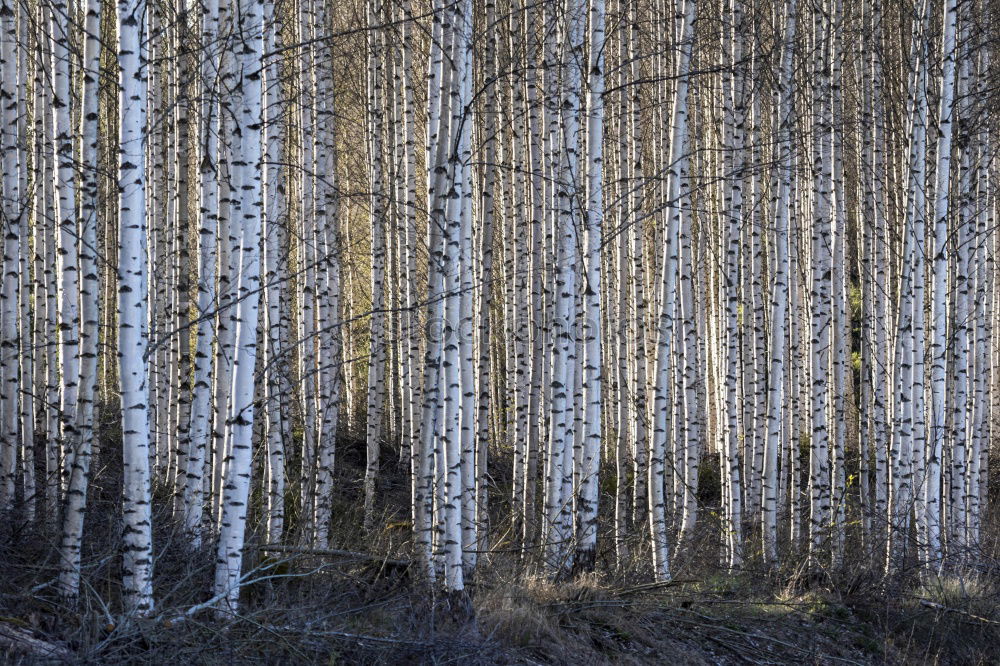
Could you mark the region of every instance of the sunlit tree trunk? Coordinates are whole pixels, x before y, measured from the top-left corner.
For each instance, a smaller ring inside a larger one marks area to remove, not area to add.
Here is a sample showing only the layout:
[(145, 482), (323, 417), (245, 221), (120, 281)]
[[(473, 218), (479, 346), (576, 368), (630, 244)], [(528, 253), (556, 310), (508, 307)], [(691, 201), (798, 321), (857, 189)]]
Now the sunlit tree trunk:
[(52, 21), (54, 72), (55, 141), (57, 165), (56, 173), (58, 234), (57, 267), (59, 279), (58, 299), (59, 319), (59, 342), (61, 350), (61, 368), (60, 419), (62, 428), (61, 441), (64, 455), (61, 488), (66, 492), (75, 454), (76, 436), (76, 412), (78, 403), (80, 323), (79, 316), (79, 229), (76, 205), (76, 180), (74, 148), (76, 133), (73, 128), (71, 50), (72, 21), (65, 2), (61, 0), (53, 4)]
[(471, 163), (473, 146), (472, 92), (474, 72), (472, 36), (474, 18), (470, 3), (468, 11), (457, 17), (456, 24), (460, 32), (458, 48), (464, 52), (459, 71), (458, 104), (452, 111), (460, 110), (461, 116), (453, 115), (453, 126), (457, 131), (457, 176), (461, 222), (459, 241), (458, 267), (460, 272), (458, 310), (452, 320), (457, 334), (460, 392), (461, 528), (461, 555), (464, 578), (470, 578), (475, 563), (478, 526), (477, 458), (478, 410), (475, 380), (475, 300), (473, 274), (482, 259), (474, 256), (474, 226), (473, 211), (474, 189)]
[(148, 279), (147, 275), (146, 238), (145, 165), (146, 106), (147, 102), (145, 0), (120, 0), (118, 6), (120, 42), (118, 60), (121, 69), (120, 226), (119, 249), (119, 343), (124, 471), (124, 507), (125, 537), (123, 566), (125, 605), (140, 614), (153, 610), (152, 571), (153, 567), (149, 454), (150, 440), (149, 419), (147, 298)]
[(449, 144), (446, 189), (447, 204), (443, 237), (443, 254), (445, 306), (443, 328), (442, 380), (443, 396), (438, 435), (441, 440), (436, 449), (436, 463), (442, 495), (439, 505), (441, 532), (440, 539), (442, 554), (445, 591), (460, 594), (465, 588), (465, 573), (463, 567), (462, 517), (467, 496), (463, 489), (462, 432), (462, 413), (461, 332), (458, 325), (462, 318), (461, 301), (462, 271), (467, 269), (462, 262), (463, 239), (472, 220), (466, 217), (472, 208), (465, 205), (465, 198), (471, 198), (471, 175), (462, 161), (470, 149), (471, 127), (462, 122), (471, 101), (471, 37), (472, 23), (471, 0), (464, 0), (451, 8), (450, 26), (446, 24), (445, 31), (453, 30), (452, 55), (452, 77), (448, 88), (450, 120), (446, 137)]
[(37, 199), (33, 191), (38, 191), (37, 164), (30, 163), (35, 153), (28, 141), (28, 132), (32, 121), (33, 111), (29, 105), (29, 81), (38, 82), (38, 64), (29, 58), (33, 47), (31, 24), (34, 14), (30, 7), (22, 5), (18, 8), (16, 33), (17, 43), (21, 45), (17, 50), (17, 87), (15, 99), (17, 113), (16, 128), (19, 139), (17, 147), (17, 199), (21, 217), (19, 271), (19, 360), (22, 391), (19, 415), (22, 494), (25, 519), (30, 523), (35, 521), (38, 502), (35, 462), (36, 415), (41, 409), (42, 386), (36, 373), (40, 334), (39, 303), (33, 299), (33, 289), (38, 278), (32, 275), (35, 256), (30, 251), (33, 225), (38, 226)]
[[(264, 196), (264, 254), (262, 258), (266, 307), (266, 360), (267, 468), (267, 510), (268, 540), (276, 544), (282, 541), (285, 524), (286, 451), (291, 441), (291, 425), (288, 411), (290, 387), (287, 380), (287, 368), (291, 359), (291, 352), (283, 346), (283, 313), (287, 310), (288, 286), (288, 229), (290, 210), (286, 197), (286, 171), (282, 161), (290, 155), (286, 146), (289, 126), (286, 101), (287, 85), (280, 77), (280, 58), (271, 56), (266, 63), (264, 86), (265, 101), (263, 111), (265, 115)], [(271, 52), (282, 46), (283, 23), (280, 14), (275, 14), (275, 3), (270, 0), (264, 6), (264, 15), (274, 17), (274, 28), (265, 32), (265, 52)]]
[(63, 596), (73, 598), (79, 593), (80, 553), (94, 433), (94, 406), (97, 384), (97, 357), (98, 353), (99, 293), (97, 258), (98, 192), (98, 90), (100, 70), (100, 0), (90, 0), (87, 5), (84, 62), (82, 215), (79, 259), (82, 279), (80, 298), (82, 314), (79, 387), (77, 397), (77, 424), (62, 525), (60, 591)]
[(671, 137), (667, 176), (667, 209), (668, 225), (662, 259), (662, 301), (658, 315), (657, 349), (653, 406), (653, 427), (649, 461), (650, 523), (654, 571), (657, 580), (669, 580), (670, 576), (666, 507), (663, 489), (667, 445), (672, 427), (670, 423), (671, 389), (674, 374), (672, 352), (677, 296), (677, 272), (681, 218), (685, 214), (680, 205), (681, 175), (686, 169), (683, 163), (688, 159), (687, 107), (691, 53), (693, 49), (694, 23), (696, 16), (696, 0), (688, 0), (679, 31), (681, 41), (677, 67), (677, 80), (670, 127)]
[(957, 57), (956, 36), (958, 13), (958, 0), (946, 0), (944, 5), (942, 53), (941, 88), (937, 125), (936, 175), (932, 250), (926, 254), (931, 282), (930, 356), (931, 360), (930, 385), (931, 403), (926, 485), (926, 494), (928, 529), (928, 562), (938, 562), (942, 552), (944, 511), (941, 468), (947, 434), (946, 413), (947, 396), (948, 314), (948, 283), (949, 267), (948, 244), (951, 189), (952, 147), (956, 115), (955, 100), (956, 62)]
[(214, 46), (219, 27), (219, 0), (211, 0), (202, 8), (201, 25), (202, 62), (200, 71), (203, 97), (199, 110), (199, 141), (202, 146), (200, 169), (199, 201), (197, 331), (194, 361), (194, 379), (188, 456), (184, 492), (184, 525), (195, 545), (200, 544), (200, 531), (205, 501), (204, 488), (206, 457), (212, 438), (212, 411), (214, 312), (217, 304), (216, 282), (217, 232), (219, 225), (219, 107), (214, 98), (216, 87), (215, 76), (220, 59)]
[[(406, 352), (404, 356), (404, 407), (409, 430), (403, 433), (410, 456), (411, 466), (411, 506), (416, 512), (420, 454), (416, 450), (420, 435), (420, 413), (419, 409), (421, 369), (420, 358), (422, 337), (416, 308), (419, 297), (417, 263), (418, 244), (417, 219), (417, 154), (415, 82), (417, 78), (414, 68), (413, 58), (414, 54), (413, 23), (407, 19), (401, 27), (402, 37), (402, 74), (404, 93), (403, 105), (404, 165), (405, 194), (403, 202), (405, 222), (404, 319), (404, 331), (406, 338)], [(412, 10), (409, 0), (403, 0), (400, 10), (403, 16), (408, 18)], [(419, 522), (414, 514), (414, 529)]]
[(0, 130), (0, 157), (2, 164), (3, 259), (0, 301), (0, 476), (0, 510), (5, 512), (12, 509), (15, 498), (20, 426), (18, 405), (21, 382), (19, 374), (19, 326), (20, 256), (22, 251), (21, 196), (18, 177), (17, 94), (17, 41), (15, 5), (11, 0), (5, 0), (0, 7), (0, 79), (0, 104), (2, 108), (2, 126)]
[(971, 117), (970, 83), (972, 61), (968, 54), (970, 35), (968, 3), (963, 3), (959, 17), (960, 29), (956, 56), (959, 60), (953, 113), (957, 136), (957, 190), (955, 200), (957, 211), (951, 215), (956, 228), (952, 237), (953, 248), (949, 252), (953, 266), (953, 287), (951, 293), (954, 311), (951, 335), (952, 370), (950, 374), (952, 400), (950, 421), (951, 457), (949, 473), (949, 511), (948, 520), (949, 556), (960, 561), (968, 555), (967, 521), (969, 468), (968, 454), (971, 450), (968, 435), (970, 385), (969, 380), (970, 340), (973, 336), (971, 315), (970, 272), (970, 255), (974, 238), (973, 231), (972, 200), (976, 190), (969, 137)]
[(260, 251), (262, 204), (262, 106), (263, 0), (241, 0), (238, 7), (241, 32), (237, 48), (239, 75), (234, 97), (240, 140), (240, 157), (233, 159), (234, 181), (239, 185), (238, 206), (234, 206), (233, 224), (239, 226), (239, 269), (237, 274), (236, 339), (229, 417), (232, 428), (231, 459), (226, 471), (214, 589), (214, 595), (226, 594), (221, 603), (224, 609), (234, 612), (238, 604), (251, 475), (252, 434), (253, 430), (255, 373), (260, 277)]
[(777, 546), (778, 454), (785, 449), (783, 426), (783, 418), (786, 363), (786, 321), (789, 297), (789, 228), (792, 223), (790, 192), (793, 174), (794, 98), (793, 64), (797, 6), (796, 0), (789, 0), (786, 9), (780, 90), (779, 117), (780, 127), (779, 188), (776, 198), (775, 221), (775, 272), (772, 292), (770, 358), (768, 402), (767, 438), (765, 445), (762, 509), (762, 529), (764, 560), (774, 567), (778, 560)]
[(831, 23), (822, 11), (817, 10), (814, 19), (813, 51), (814, 101), (813, 177), (814, 199), (812, 231), (812, 267), (811, 288), (812, 304), (811, 329), (812, 413), (810, 463), (810, 556), (818, 559), (827, 540), (831, 506), (829, 446), (829, 379), (832, 324), (832, 282), (831, 278), (833, 201), (832, 144), (833, 124), (831, 104), (829, 63), (831, 38)]
[[(236, 341), (237, 297), (239, 254), (238, 170), (235, 163), (238, 159), (239, 142), (235, 138), (237, 109), (234, 95), (220, 95), (219, 124), (219, 159), (217, 169), (219, 187), (218, 236), (218, 268), (214, 381), (215, 379), (212, 420), (212, 458), (211, 473), (206, 479), (210, 484), (210, 525), (218, 530), (222, 507), (223, 488), (231, 445), (232, 424), (228, 422), (232, 400), (231, 391)], [(239, 64), (235, 55), (224, 50), (220, 56), (219, 77), (219, 89), (230, 89), (238, 83)], [(228, 32), (237, 12), (229, 0), (220, 0), (220, 23)]]
[[(384, 93), (384, 78), (382, 51), (385, 40), (382, 29), (369, 30), (367, 91), (368, 99), (368, 116), (369, 166), (372, 245), (370, 349), (367, 392), (367, 425), (366, 429), (367, 461), (364, 482), (364, 525), (366, 530), (373, 528), (376, 481), (379, 469), (379, 452), (382, 430), (382, 415), (385, 398), (385, 370), (387, 349), (385, 335), (384, 289), (386, 266), (386, 189), (383, 180), (383, 155), (384, 111), (382, 101)], [(369, 0), (367, 12), (369, 26), (379, 26), (383, 19), (383, 5), (380, 0)]]
[(447, 211), (449, 102), (448, 89), (450, 85), (451, 69), (446, 62), (452, 38), (451, 18), (439, 2), (435, 2), (428, 70), (426, 150), (428, 228), (427, 340), (423, 366), (420, 440), (414, 448), (414, 530), (420, 558), (429, 579), (434, 581), (437, 573), (433, 548), (438, 523), (434, 511), (436, 506), (435, 467), (441, 456), (441, 439), (437, 436), (442, 400), (442, 369), (444, 345), (445, 287), (445, 218)]
[[(341, 353), (340, 280), (340, 243), (339, 239), (340, 205), (337, 172), (336, 120), (337, 107), (332, 72), (324, 66), (318, 78), (319, 110), (317, 118), (321, 149), (317, 164), (324, 177), (317, 191), (317, 249), (320, 259), (317, 269), (319, 320), (319, 342), (321, 354), (319, 405), (321, 419), (318, 436), (315, 517), (316, 541), (318, 548), (329, 547), (329, 529), (333, 514), (333, 474), (341, 395), (341, 376), (339, 360)], [(319, 50), (320, 62), (332, 63), (334, 57), (326, 40)], [(320, 28), (324, 31), (331, 25), (330, 4), (324, 3)]]
[(720, 299), (725, 302), (725, 423), (720, 462), (726, 502), (724, 509), (725, 521), (723, 526), (726, 564), (732, 568), (740, 566), (742, 559), (742, 491), (740, 457), (740, 411), (739, 406), (740, 364), (740, 340), (739, 321), (740, 299), (740, 242), (743, 213), (742, 181), (744, 168), (746, 73), (743, 63), (743, 4), (738, 1), (726, 3), (727, 16), (731, 24), (728, 32), (723, 33), (723, 46), (726, 50), (728, 68), (723, 71), (723, 89), (725, 114), (724, 140), (728, 149), (723, 156), (723, 184), (725, 211), (725, 287)]
[[(45, 467), (46, 519), (55, 522), (59, 515), (62, 452), (59, 447), (59, 360), (56, 249), (55, 165), (54, 130), (51, 96), (51, 86), (42, 84), (44, 71), (52, 69), (52, 46), (48, 31), (42, 30), (36, 32), (38, 68), (43, 72), (36, 81), (35, 120), (38, 166), (37, 175), (40, 180), (36, 190), (40, 228), (37, 240), (42, 240), (36, 251), (40, 263), (41, 281), (39, 288), (44, 304), (41, 332), (44, 343)], [(49, 7), (39, 6), (39, 22), (43, 27), (49, 24)]]
[(596, 550), (598, 503), (598, 488), (602, 434), (601, 404), (602, 390), (601, 316), (601, 264), (602, 230), (604, 214), (603, 178), (604, 174), (603, 158), (604, 124), (605, 120), (604, 95), (605, 11), (604, 0), (591, 0), (588, 42), (589, 54), (587, 89), (587, 134), (585, 158), (587, 163), (587, 221), (584, 246), (586, 252), (584, 297), (584, 343), (583, 376), (585, 403), (582, 468), (578, 504), (578, 527), (576, 565), (583, 570), (593, 570)]
[[(644, 184), (643, 150), (637, 138), (641, 135), (642, 105), (640, 86), (633, 84), (631, 91), (626, 89), (627, 137), (629, 145), (623, 159), (626, 163), (625, 175), (628, 188), (628, 209), (634, 217), (628, 232), (632, 255), (631, 278), (628, 290), (634, 309), (631, 319), (634, 331), (630, 345), (630, 366), (629, 375), (634, 394), (634, 417), (631, 427), (632, 449), (631, 453), (634, 459), (634, 479), (632, 501), (632, 525), (642, 525), (648, 518), (649, 403), (647, 399), (650, 355), (647, 332), (653, 328), (646, 323), (651, 311), (648, 306), (647, 295), (646, 224), (643, 213), (645, 195)], [(630, 24), (626, 52), (633, 53), (640, 47), (639, 15), (636, 8), (631, 6), (629, 16)], [(639, 60), (631, 57), (629, 76), (632, 82), (638, 82), (642, 76)]]
[(296, 40), (303, 42), (297, 60), (297, 111), (301, 162), (304, 168), (301, 174), (297, 225), (295, 229), (298, 265), (296, 271), (297, 303), (297, 339), (302, 342), (298, 346), (297, 396), (303, 431), (299, 475), (299, 492), (302, 517), (299, 526), (303, 540), (309, 541), (313, 538), (316, 497), (316, 459), (318, 436), (318, 397), (319, 363), (317, 344), (317, 303), (316, 282), (317, 252), (314, 241), (316, 233), (317, 192), (319, 177), (317, 173), (317, 123), (316, 56), (318, 44), (315, 40), (316, 4), (313, 0), (299, 2)]

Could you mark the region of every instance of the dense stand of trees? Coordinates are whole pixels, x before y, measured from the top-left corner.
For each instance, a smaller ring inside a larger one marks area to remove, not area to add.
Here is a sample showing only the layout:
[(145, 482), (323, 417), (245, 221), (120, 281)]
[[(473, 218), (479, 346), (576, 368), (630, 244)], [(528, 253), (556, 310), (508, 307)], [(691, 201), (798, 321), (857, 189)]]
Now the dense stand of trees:
[[(924, 2), (703, 0), (355, 0), (118, 0), (4, 0), (0, 9), (0, 157), (2, 161), (3, 281), (0, 302), (0, 512), (58, 534), (60, 595), (79, 595), (92, 460), (110, 446), (123, 461), (123, 601), (128, 610), (154, 609), (153, 502), (165, 502), (193, 552), (218, 554), (208, 605), (237, 610), (249, 539), (321, 550), (341, 546), (332, 532), (338, 449), (359, 449), (367, 462), (358, 477), (362, 529), (374, 534), (388, 515), (408, 515), (411, 555), (425, 579), (459, 596), (484, 559), (504, 555), (550, 577), (635, 565), (662, 581), (699, 532), (717, 540), (719, 567), (734, 570), (753, 558), (773, 567), (801, 558), (816, 572), (860, 557), (891, 574), (912, 563), (927, 574), (977, 565), (998, 416), (997, 187), (996, 5), (986, 0)], [(390, 452), (409, 473), (409, 503), (394, 504), (380, 490)]]

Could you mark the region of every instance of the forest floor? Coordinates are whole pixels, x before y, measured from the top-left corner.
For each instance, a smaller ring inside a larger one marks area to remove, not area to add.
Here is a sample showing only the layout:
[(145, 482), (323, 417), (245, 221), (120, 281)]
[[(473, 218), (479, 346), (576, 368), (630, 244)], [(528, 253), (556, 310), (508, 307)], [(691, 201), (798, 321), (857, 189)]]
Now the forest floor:
[[(118, 616), (121, 542), (120, 471), (113, 445), (105, 447), (95, 469), (84, 550), (84, 589), (72, 608), (52, 593), (57, 566), (56, 537), (15, 516), (0, 526), (0, 664), (180, 664), (992, 664), (1000, 664), (1000, 565), (995, 544), (976, 555), (977, 570), (922, 584), (905, 575), (889, 580), (857, 554), (864, 549), (849, 542), (844, 567), (807, 580), (793, 561), (769, 572), (749, 552), (744, 570), (724, 573), (717, 568), (717, 533), (710, 508), (703, 512), (703, 529), (674, 561), (674, 581), (664, 584), (650, 583), (641, 538), (630, 544), (632, 567), (555, 584), (530, 571), (497, 528), (490, 553), (482, 554), (476, 580), (469, 585), (471, 607), (438, 597), (406, 565), (409, 537), (406, 473), (387, 450), (378, 492), (383, 504), (379, 530), (369, 536), (360, 533), (361, 446), (348, 443), (338, 452), (337, 505), (333, 542), (340, 552), (287, 552), (264, 548), (263, 534), (249, 534), (247, 556), (253, 582), (243, 589), (240, 617), (218, 617), (207, 610), (191, 611), (208, 598), (215, 556), (208, 548), (191, 551), (170, 515), (170, 497), (158, 497), (154, 505), (157, 610), (150, 618), (124, 620)], [(609, 535), (603, 535), (598, 570), (613, 570)], [(505, 511), (499, 494), (491, 508), (500, 516)]]
[[(456, 618), (445, 599), (431, 599), (426, 587), (409, 581), (404, 571), (373, 562), (310, 555), (282, 561), (282, 578), (250, 586), (243, 593), (247, 610), (238, 618), (216, 618), (205, 611), (181, 618), (188, 605), (175, 606), (163, 598), (155, 616), (126, 622), (105, 614), (89, 594), (86, 610), (69, 610), (44, 593), (14, 595), (6, 584), (0, 610), (0, 653), (3, 663), (182, 664), (947, 664), (996, 664), (1000, 658), (1000, 616), (995, 593), (986, 596), (981, 588), (960, 593), (957, 587), (901, 595), (893, 601), (874, 594), (848, 596), (822, 587), (801, 592), (766, 592), (764, 582), (733, 574), (700, 581), (626, 586), (590, 578), (559, 584), (528, 578), (482, 582), (473, 588), (474, 619)], [(202, 571), (187, 580), (208, 582)]]

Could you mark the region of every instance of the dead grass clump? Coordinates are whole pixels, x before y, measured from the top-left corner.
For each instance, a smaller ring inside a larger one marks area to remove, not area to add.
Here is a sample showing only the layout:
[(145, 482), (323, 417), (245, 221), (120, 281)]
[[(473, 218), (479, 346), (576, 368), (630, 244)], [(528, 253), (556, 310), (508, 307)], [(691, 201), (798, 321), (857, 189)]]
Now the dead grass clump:
[(976, 575), (949, 574), (924, 581), (911, 595), (906, 595), (898, 613), (895, 624), (905, 630), (896, 632), (904, 635), (912, 650), (940, 664), (975, 664), (996, 663), (1000, 641), (1000, 595), (995, 581)]

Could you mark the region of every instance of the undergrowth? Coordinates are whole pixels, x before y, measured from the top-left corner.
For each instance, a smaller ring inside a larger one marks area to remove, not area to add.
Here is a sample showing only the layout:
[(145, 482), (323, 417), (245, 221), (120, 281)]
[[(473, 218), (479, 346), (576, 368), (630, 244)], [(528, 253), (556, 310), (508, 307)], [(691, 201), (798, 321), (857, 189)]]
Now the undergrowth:
[(938, 576), (919, 576), (913, 568), (885, 577), (876, 545), (847, 542), (844, 561), (816, 576), (803, 576), (805, 553), (791, 554), (780, 567), (767, 568), (749, 547), (743, 569), (722, 572), (718, 566), (718, 533), (708, 495), (696, 535), (676, 552), (671, 583), (653, 583), (648, 565), (649, 553), (639, 530), (616, 548), (610, 532), (601, 532), (597, 572), (555, 584), (537, 566), (534, 551), (515, 548), (501, 520), (507, 509), (498, 490), (490, 551), (481, 556), (475, 579), (468, 584), (473, 616), (457, 610), (412, 568), (397, 564), (409, 558), (408, 494), (405, 465), (384, 464), (380, 481), (380, 527), (367, 535), (359, 529), (363, 443), (346, 441), (338, 451), (334, 545), (358, 556), (267, 551), (259, 525), (248, 533), (246, 565), (252, 580), (242, 591), (240, 615), (221, 618), (207, 609), (192, 611), (208, 600), (215, 557), (210, 545), (196, 551), (188, 546), (171, 511), (172, 497), (157, 489), (154, 505), (155, 613), (146, 619), (120, 616), (120, 454), (111, 438), (96, 463), (85, 529), (83, 589), (77, 603), (69, 604), (55, 595), (58, 535), (44, 524), (11, 515), (0, 527), (0, 654), (4, 663), (161, 664), (448, 664), (766, 664), (1000, 664), (1000, 564), (997, 557), (995, 515), (984, 532), (991, 539), (965, 560), (977, 566), (954, 567)]

